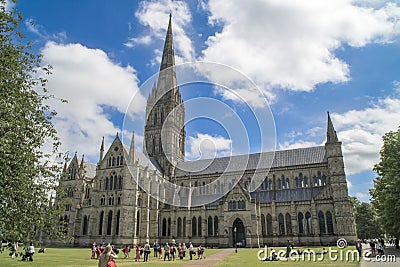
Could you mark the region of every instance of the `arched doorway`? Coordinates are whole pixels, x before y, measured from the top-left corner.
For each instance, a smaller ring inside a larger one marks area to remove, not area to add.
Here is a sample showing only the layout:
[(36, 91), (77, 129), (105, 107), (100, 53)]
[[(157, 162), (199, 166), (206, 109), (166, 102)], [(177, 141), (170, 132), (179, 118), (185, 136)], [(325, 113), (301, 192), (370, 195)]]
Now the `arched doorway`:
[(246, 245), (245, 228), (243, 223), (241, 219), (237, 218), (233, 223), (232, 229), (233, 245), (234, 247), (236, 243), (238, 246), (239, 247), (245, 247)]

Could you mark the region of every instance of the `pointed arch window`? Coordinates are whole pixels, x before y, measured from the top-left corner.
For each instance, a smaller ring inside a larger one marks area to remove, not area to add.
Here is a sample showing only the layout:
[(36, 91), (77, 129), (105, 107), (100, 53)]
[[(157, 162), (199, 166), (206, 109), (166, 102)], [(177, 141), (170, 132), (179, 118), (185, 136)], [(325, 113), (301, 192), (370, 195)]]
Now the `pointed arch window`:
[(112, 211), (109, 211), (107, 221), (107, 235), (111, 235), (112, 229)]
[(162, 222), (162, 236), (165, 237), (166, 236), (166, 232), (167, 224), (166, 218), (164, 218)]
[(281, 179), (278, 179), (278, 189), (282, 189), (282, 184)]
[(140, 232), (140, 211), (137, 211), (136, 218), (136, 236), (139, 236)]
[(267, 214), (266, 219), (267, 229), (267, 233), (268, 235), (272, 235), (273, 232), (272, 227), (272, 216), (269, 214)]
[(318, 215), (319, 229), (321, 234), (325, 234), (326, 233), (325, 222), (324, 213), (321, 211), (319, 211)]
[(327, 230), (328, 234), (334, 234), (334, 230), (333, 223), (332, 213), (329, 211), (327, 211), (326, 214), (326, 218)]
[(279, 231), (279, 235), (285, 235), (285, 231), (284, 216), (280, 213), (278, 216), (278, 221), (279, 229), (278, 227)]
[(202, 218), (200, 215), (198, 218), (198, 228), (197, 233), (198, 231), (198, 236), (202, 236)]
[(212, 236), (213, 234), (213, 223), (212, 219), (213, 220), (211, 216), (208, 217), (207, 228), (208, 232), (208, 236)]
[(171, 218), (168, 218), (168, 223), (167, 232), (168, 236), (171, 236)]
[(182, 236), (185, 237), (186, 237), (186, 217), (184, 217), (182, 221), (183, 226), (182, 229)]
[(88, 233), (88, 216), (86, 215), (85, 214), (83, 222), (83, 226), (82, 235), (87, 235)]
[(311, 216), (310, 212), (308, 212), (305, 214), (306, 224), (306, 232), (307, 234), (311, 234), (311, 227), (312, 225), (311, 220)]
[(103, 227), (104, 215), (104, 211), (101, 211), (99, 219), (99, 227), (98, 231), (99, 229), (98, 234), (101, 235), (102, 235), (103, 231)]
[(298, 228), (299, 234), (303, 234), (304, 232), (303, 218), (304, 219), (303, 213), (299, 212), (298, 217)]
[(118, 189), (121, 190), (122, 190), (123, 184), (123, 180), (122, 176), (119, 176), (118, 181)]
[(299, 186), (299, 180), (297, 176), (295, 179), (295, 185), (297, 189)]
[(214, 236), (218, 236), (218, 222), (219, 224), (218, 220), (218, 216), (215, 216), (214, 219)]
[(286, 234), (292, 234), (292, 228), (291, 219), (291, 215), (288, 213), (287, 212), (285, 216), (286, 230)]
[(180, 237), (182, 236), (182, 219), (179, 217), (177, 221), (177, 236)]
[(108, 190), (109, 183), (109, 179), (108, 176), (105, 180), (105, 187), (104, 185), (106, 191), (107, 190)]
[(197, 221), (196, 217), (193, 217), (192, 220), (192, 236), (197, 236)]
[(120, 218), (120, 210), (118, 210), (116, 218), (116, 225), (115, 234), (118, 235), (119, 235)]
[(262, 236), (265, 236), (266, 235), (266, 231), (265, 227), (266, 229), (265, 225), (266, 227), (265, 222), (265, 218), (264, 214), (261, 214), (261, 230)]

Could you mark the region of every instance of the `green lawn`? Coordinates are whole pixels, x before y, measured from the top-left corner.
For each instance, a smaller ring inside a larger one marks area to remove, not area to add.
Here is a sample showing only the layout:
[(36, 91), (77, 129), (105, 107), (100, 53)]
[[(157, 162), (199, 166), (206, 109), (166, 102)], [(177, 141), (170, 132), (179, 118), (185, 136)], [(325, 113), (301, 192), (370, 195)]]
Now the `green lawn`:
[[(22, 262), (20, 256), (12, 260), (7, 249), (0, 256), (0, 266), (15, 267), (21, 266), (38, 267), (83, 267), (88, 266), (93, 267), (97, 267), (97, 260), (90, 260), (91, 252), (90, 248), (47, 248), (46, 253), (42, 254), (35, 253), (33, 262)], [(331, 261), (326, 253), (323, 261), (303, 260), (294, 261), (290, 260), (286, 261), (260, 261), (257, 256), (259, 249), (238, 249), (238, 253), (233, 253), (227, 257), (217, 265), (218, 267), (233, 266), (249, 266), (253, 267), (260, 266), (270, 266), (274, 267), (279, 266), (314, 267), (312, 266), (337, 267), (359, 267), (359, 261)], [(189, 262), (189, 257), (186, 257), (183, 261), (177, 260), (169, 262), (154, 258), (151, 253), (148, 263), (139, 262), (150, 266), (181, 266)], [(118, 267), (123, 266), (133, 266), (140, 263), (134, 261), (134, 259), (123, 259), (123, 254), (119, 253), (121, 258), (116, 260)], [(208, 257), (215, 253), (219, 252), (223, 249), (207, 249), (204, 256)], [(354, 248), (352, 247), (342, 251), (343, 258), (345, 258), (346, 252)], [(313, 248), (314, 251), (319, 251), (323, 248)], [(275, 248), (277, 252), (286, 248)], [(134, 256), (133, 252), (130, 257)], [(262, 253), (260, 256), (264, 256)]]
[[(38, 248), (36, 251), (33, 262), (23, 262), (20, 257), (13, 259), (9, 256), (9, 251), (7, 250), (0, 254), (0, 266), (15, 267), (23, 266), (36, 267), (83, 267), (88, 266), (93, 267), (97, 267), (98, 260), (91, 260), (91, 248), (84, 249), (82, 248), (47, 248), (45, 253), (37, 254)], [(165, 262), (161, 259), (155, 259), (151, 253), (148, 263), (144, 263), (142, 258), (140, 264), (146, 264), (148, 266), (180, 266), (189, 262), (189, 258), (188, 256), (183, 260), (167, 261)], [(133, 258), (135, 253), (131, 253), (131, 259), (124, 259), (121, 251), (119, 254), (120, 258), (116, 260), (118, 267), (123, 266), (132, 266), (138, 264)], [(220, 249), (207, 249), (204, 255), (209, 256), (222, 250)], [(19, 250), (21, 253), (22, 249)]]
[[(317, 259), (316, 261), (306, 259), (294, 261), (289, 259), (288, 261), (260, 261), (257, 256), (259, 249), (238, 249), (238, 253), (233, 253), (227, 257), (216, 266), (220, 267), (237, 266), (249, 266), (253, 267), (260, 266), (266, 266), (270, 267), (283, 266), (310, 267), (316, 266), (337, 267), (355, 267), (359, 266), (359, 261), (349, 260), (351, 261), (330, 260), (327, 254), (324, 255), (323, 261), (318, 261), (318, 257), (321, 255), (316, 255)], [(354, 249), (354, 247), (343, 249), (342, 254), (344, 259), (347, 254), (345, 253), (351, 249)], [(322, 251), (322, 248), (311, 248), (316, 252)], [(286, 248), (275, 248), (276, 251), (282, 250), (286, 251)], [(340, 251), (336, 254), (340, 257)], [(304, 248), (295, 248), (297, 249), (304, 250)], [(332, 249), (337, 249), (337, 247), (333, 247)], [(263, 257), (264, 253), (259, 256)], [(326, 249), (330, 249), (327, 246)], [(270, 251), (268, 248), (268, 253)]]

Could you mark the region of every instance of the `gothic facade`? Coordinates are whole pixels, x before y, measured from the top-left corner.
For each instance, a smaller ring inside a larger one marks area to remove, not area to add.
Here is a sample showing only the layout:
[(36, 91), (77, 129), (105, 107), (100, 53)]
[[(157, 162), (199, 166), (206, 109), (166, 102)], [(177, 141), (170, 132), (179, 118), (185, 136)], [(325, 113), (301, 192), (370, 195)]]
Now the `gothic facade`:
[[(228, 247), (237, 244), (248, 247), (268, 245), (283, 245), (290, 239), (297, 245), (325, 245), (335, 243), (339, 237), (351, 242), (356, 239), (352, 204), (349, 199), (341, 147), (329, 115), (327, 121), (327, 139), (325, 145), (321, 146), (195, 161), (184, 161), (185, 145), (185, 109), (176, 79), (172, 29), (170, 17), (158, 80), (154, 85), (147, 102), (144, 138), (144, 153), (135, 149), (134, 136), (129, 147), (122, 143), (118, 134), (105, 152), (104, 138), (101, 144), (99, 160), (97, 164), (86, 163), (83, 157), (79, 163), (77, 155), (64, 167), (63, 185), (68, 189), (69, 203), (62, 219), (68, 223), (73, 246), (86, 246), (94, 242), (107, 242), (119, 245), (143, 243), (147, 241), (168, 242), (172, 239), (182, 242), (218, 247)], [(229, 162), (244, 162), (248, 162), (242, 169), (228, 169)], [(208, 204), (195, 205), (210, 197), (216, 198)], [(263, 181), (254, 188), (253, 177), (257, 177)], [(272, 164), (258, 164), (261, 157)]]

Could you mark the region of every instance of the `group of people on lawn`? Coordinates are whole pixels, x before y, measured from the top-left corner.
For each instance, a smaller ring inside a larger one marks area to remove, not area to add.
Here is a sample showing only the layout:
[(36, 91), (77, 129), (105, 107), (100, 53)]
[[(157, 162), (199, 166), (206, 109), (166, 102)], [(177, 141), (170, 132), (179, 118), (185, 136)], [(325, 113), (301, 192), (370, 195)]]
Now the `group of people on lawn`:
[[(170, 243), (166, 243), (162, 247), (158, 242), (154, 242), (152, 248), (154, 252), (154, 257), (157, 258), (172, 261), (176, 259), (184, 259), (186, 256), (187, 250), (191, 261), (197, 253), (197, 259), (200, 260), (204, 258), (204, 247), (199, 246), (196, 252), (191, 241), (187, 247), (185, 243), (180, 243), (179, 242), (177, 246), (174, 238)], [(98, 267), (107, 267), (116, 266), (114, 259), (118, 258), (119, 251), (115, 245), (109, 245), (99, 244), (93, 243), (91, 251), (91, 259), (99, 259)], [(133, 246), (135, 253), (135, 261), (140, 261), (143, 255), (143, 261), (146, 262), (149, 260), (149, 255), (151, 252), (151, 246), (147, 241), (143, 247), (138, 244)], [(130, 257), (131, 248), (127, 244), (122, 250), (125, 259)]]

